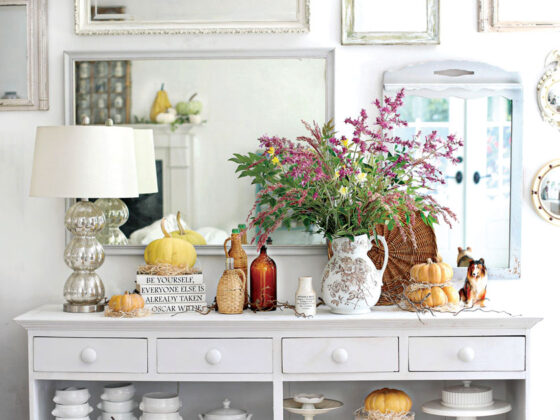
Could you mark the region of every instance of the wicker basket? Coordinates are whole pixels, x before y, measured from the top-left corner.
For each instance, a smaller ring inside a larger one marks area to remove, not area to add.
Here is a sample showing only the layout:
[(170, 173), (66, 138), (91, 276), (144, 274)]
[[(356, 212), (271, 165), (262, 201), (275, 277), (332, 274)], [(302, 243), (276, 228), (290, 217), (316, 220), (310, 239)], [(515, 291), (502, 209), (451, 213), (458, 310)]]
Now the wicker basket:
[(226, 269), (219, 281), (217, 289), (216, 300), (219, 314), (240, 314), (243, 312), (246, 293), (246, 277), (244, 271), (240, 269)]
[[(388, 264), (383, 277), (382, 293), (377, 305), (381, 306), (392, 305), (395, 300), (399, 300), (410, 279), (409, 273), (412, 266), (424, 262), (429, 258), (435, 261), (438, 253), (435, 233), (433, 229), (424, 223), (418, 214), (412, 227), (416, 241), (416, 247), (415, 248), (409, 234), (405, 239), (398, 228), (389, 231), (386, 225), (380, 225), (376, 230), (378, 235), (383, 235), (386, 240), (389, 252)], [(382, 244), (372, 241), (372, 247), (368, 254), (376, 267), (382, 267), (384, 256), (384, 250)]]

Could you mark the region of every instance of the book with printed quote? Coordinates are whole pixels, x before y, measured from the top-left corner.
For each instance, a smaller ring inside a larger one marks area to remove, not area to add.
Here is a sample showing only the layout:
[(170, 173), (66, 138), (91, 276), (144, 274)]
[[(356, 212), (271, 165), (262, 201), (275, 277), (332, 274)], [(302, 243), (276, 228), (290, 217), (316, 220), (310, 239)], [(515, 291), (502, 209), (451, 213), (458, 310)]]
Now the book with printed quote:
[(154, 295), (143, 295), (142, 297), (144, 298), (145, 304), (169, 304), (192, 303), (206, 303), (206, 294), (202, 293), (203, 294), (176, 294)]
[(203, 284), (166, 284), (162, 285), (158, 284), (136, 284), (136, 290), (142, 295), (152, 295), (157, 294), (161, 295), (166, 294), (189, 294), (206, 293), (206, 284), (202, 283)]
[(139, 285), (176, 285), (203, 284), (203, 276), (202, 272), (197, 274), (180, 275), (172, 276), (163, 276), (151, 275), (137, 274), (136, 279), (136, 283)]
[(157, 314), (163, 314), (167, 313), (169, 314), (176, 313), (189, 312), (193, 312), (199, 310), (204, 310), (207, 306), (205, 302), (201, 303), (195, 303), (173, 304), (146, 304), (144, 308), (151, 310), (152, 313)]

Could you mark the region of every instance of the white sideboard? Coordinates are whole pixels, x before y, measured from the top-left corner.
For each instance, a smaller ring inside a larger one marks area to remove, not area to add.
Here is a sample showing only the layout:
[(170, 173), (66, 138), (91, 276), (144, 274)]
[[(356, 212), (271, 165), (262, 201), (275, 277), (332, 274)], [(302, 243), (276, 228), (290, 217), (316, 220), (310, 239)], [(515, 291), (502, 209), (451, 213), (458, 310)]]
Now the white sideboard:
[(200, 314), (157, 315), (134, 319), (107, 318), (100, 314), (63, 314), (60, 305), (47, 305), (19, 316), (14, 320), (28, 330), (30, 420), (51, 419), (52, 397), (56, 387), (72, 384), (88, 386), (96, 404), (104, 383), (111, 381), (134, 381), (140, 393), (155, 390), (178, 390), (184, 404), (183, 420), (194, 420), (197, 414), (217, 407), (223, 398), (228, 397), (233, 405), (253, 413), (256, 420), (296, 419), (283, 411), (282, 400), (299, 392), (319, 392), (344, 402), (343, 409), (321, 417), (325, 420), (350, 419), (369, 391), (384, 386), (403, 389), (412, 397), (417, 420), (437, 418), (421, 412), (420, 407), (425, 402), (439, 397), (442, 386), (462, 380), (474, 380), (493, 386), (497, 399), (505, 399), (513, 404), (513, 412), (492, 419), (527, 420), (531, 418), (528, 403), (530, 364), (530, 330), (541, 318), (477, 311), (458, 314), (417, 315), (388, 307), (375, 308), (370, 314), (355, 316), (333, 315), (323, 309), (312, 319), (296, 318), (291, 311), (236, 315)]

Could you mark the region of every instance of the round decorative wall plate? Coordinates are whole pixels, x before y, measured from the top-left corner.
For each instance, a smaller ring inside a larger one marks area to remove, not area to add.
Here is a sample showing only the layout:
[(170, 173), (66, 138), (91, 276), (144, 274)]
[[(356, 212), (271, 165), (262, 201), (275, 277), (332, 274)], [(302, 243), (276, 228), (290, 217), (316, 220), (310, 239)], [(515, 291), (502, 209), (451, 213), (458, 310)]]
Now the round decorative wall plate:
[(538, 214), (549, 222), (560, 226), (560, 160), (556, 160), (550, 162), (539, 170), (535, 177), (532, 188), (531, 193), (533, 203)]
[(560, 50), (552, 50), (547, 56), (545, 60), (545, 72), (539, 81), (537, 87), (537, 97), (540, 110), (543, 120), (560, 129)]

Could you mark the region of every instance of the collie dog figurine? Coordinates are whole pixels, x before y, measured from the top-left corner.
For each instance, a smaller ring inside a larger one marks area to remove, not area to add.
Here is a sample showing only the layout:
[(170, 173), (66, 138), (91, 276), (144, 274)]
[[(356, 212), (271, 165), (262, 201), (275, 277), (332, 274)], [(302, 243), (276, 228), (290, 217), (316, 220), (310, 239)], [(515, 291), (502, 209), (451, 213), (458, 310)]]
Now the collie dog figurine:
[(487, 272), (484, 260), (481, 258), (477, 260), (471, 260), (467, 271), (467, 275), (464, 286), (459, 292), (461, 300), (466, 303), (467, 306), (473, 306), (477, 304), (484, 307), (487, 287)]

